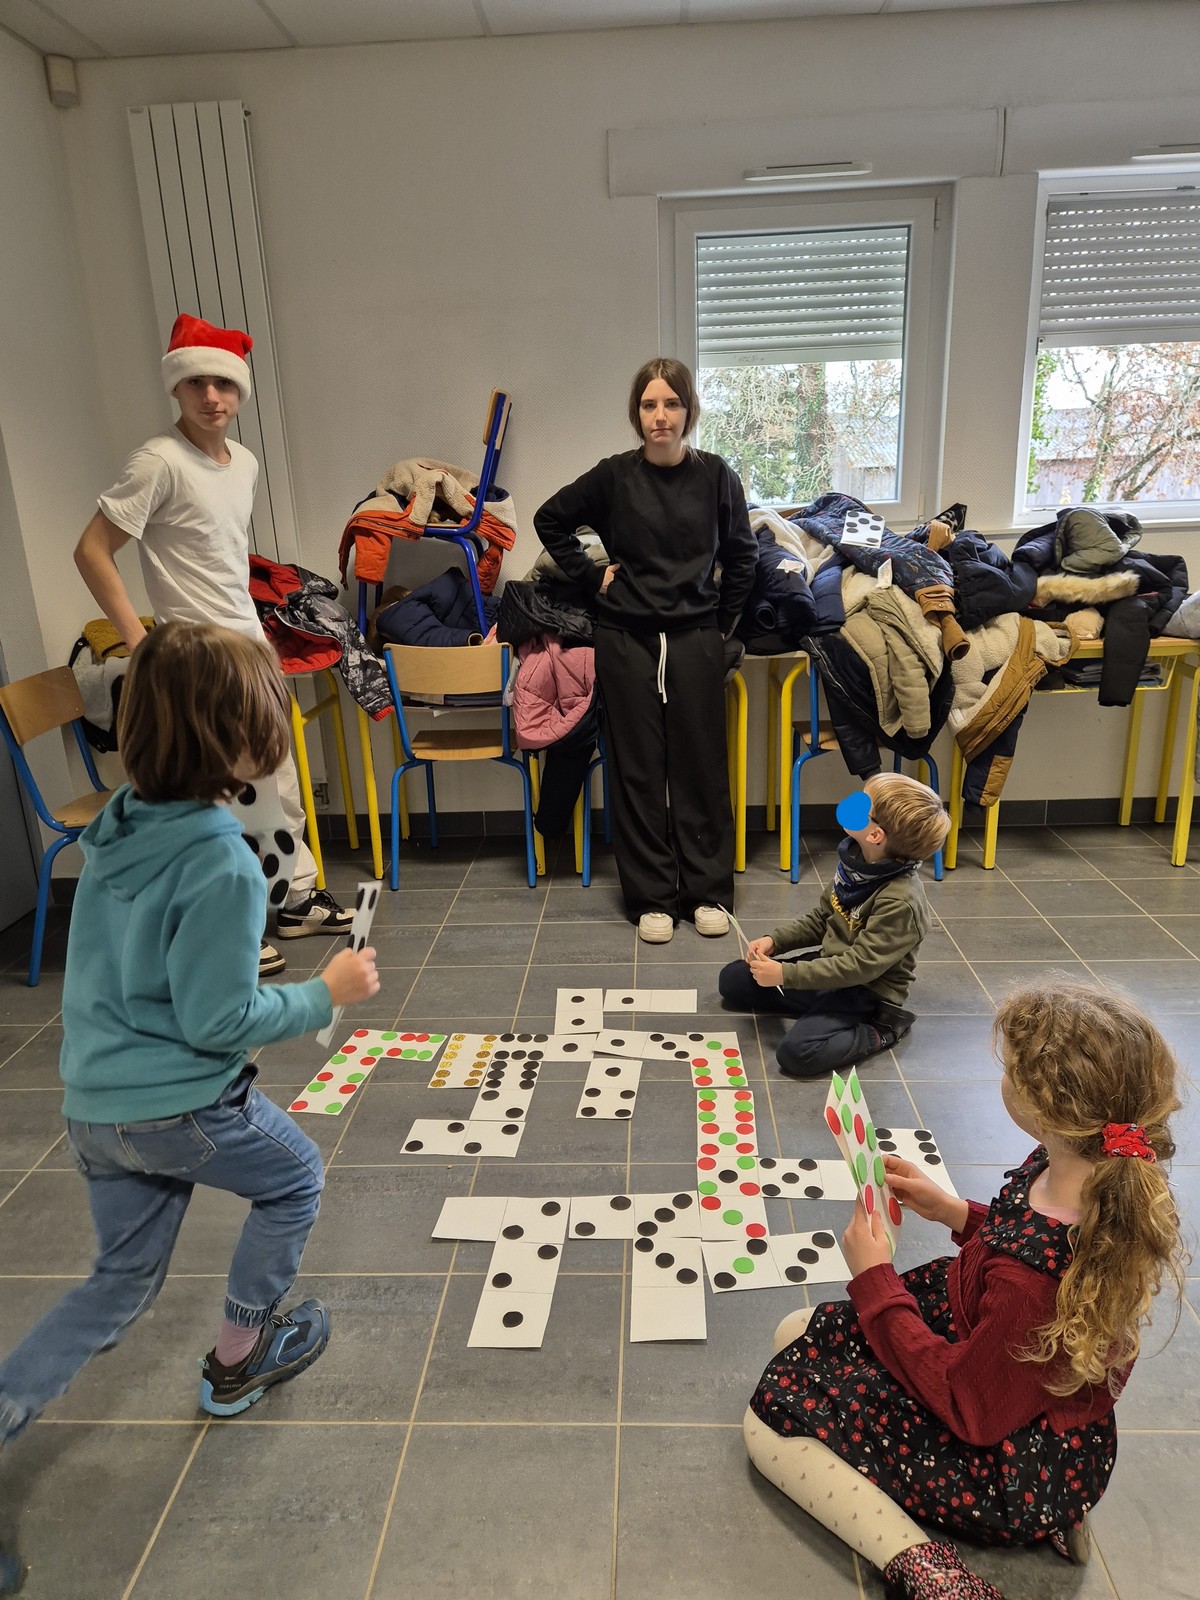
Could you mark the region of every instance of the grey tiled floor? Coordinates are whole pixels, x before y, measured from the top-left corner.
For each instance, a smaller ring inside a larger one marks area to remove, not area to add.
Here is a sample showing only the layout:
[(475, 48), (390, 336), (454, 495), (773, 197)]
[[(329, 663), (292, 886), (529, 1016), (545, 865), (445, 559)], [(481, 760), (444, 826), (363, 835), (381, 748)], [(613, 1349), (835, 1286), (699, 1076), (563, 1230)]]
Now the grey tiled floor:
[[(0, 1538), (16, 1535), (31, 1564), (30, 1600), (190, 1600), (197, 1590), (363, 1600), (528, 1596), (558, 1600), (780, 1600), (879, 1596), (879, 1578), (752, 1474), (738, 1426), (777, 1320), (798, 1301), (795, 1288), (710, 1298), (706, 1344), (629, 1345), (625, 1244), (569, 1244), (541, 1352), (468, 1351), (465, 1343), (489, 1247), (432, 1242), (429, 1233), (445, 1194), (558, 1194), (675, 1188), (691, 1181), (693, 1150), (686, 1079), (667, 1066), (648, 1068), (632, 1123), (581, 1123), (573, 1117), (582, 1067), (546, 1069), (517, 1161), (399, 1158), (408, 1121), (446, 1101), (406, 1068), (381, 1066), (342, 1118), (312, 1127), (328, 1160), (329, 1182), (299, 1287), (331, 1305), (335, 1336), (319, 1365), (232, 1423), (202, 1422), (195, 1409), (196, 1359), (209, 1342), (242, 1209), (230, 1197), (197, 1191), (162, 1297), (116, 1353), (101, 1358), (0, 1461)], [(1028, 1142), (1003, 1116), (989, 1043), (990, 1007), (1012, 983), (1053, 970), (1123, 985), (1152, 1008), (1189, 1069), (1200, 1045), (1200, 869), (1170, 869), (1165, 830), (1005, 830), (998, 871), (985, 874), (969, 841), (957, 871), (928, 889), (938, 920), (919, 969), (913, 1035), (863, 1069), (878, 1119), (933, 1127), (961, 1192), (986, 1198)], [(582, 891), (566, 861), (534, 892), (505, 840), (407, 855), (400, 894), (385, 894), (376, 928), (385, 985), (361, 1021), (478, 1029), (549, 1028), (559, 984), (696, 986), (703, 1024), (738, 1028), (759, 1102), (763, 1152), (823, 1154), (823, 1084), (790, 1084), (772, 1072), (775, 1021), (722, 1017), (714, 981), (731, 942), (703, 942), (686, 926), (668, 947), (638, 947), (602, 852), (593, 888)], [(1200, 1456), (1200, 1277), (1195, 1277), (1173, 1342), (1141, 1361), (1120, 1407), (1122, 1450), (1110, 1491), (1094, 1518), (1098, 1557), (1082, 1572), (1046, 1554), (973, 1552), (971, 1560), (1013, 1600), (1195, 1595), (1200, 1543), (1193, 1506)], [(65, 927), (60, 916), (47, 945), (47, 973), (38, 991), (22, 985), (28, 927), (0, 934), (0, 1349), (8, 1348), (88, 1266), (91, 1237), (83, 1190), (61, 1140), (56, 1068)], [(738, 890), (739, 920), (756, 932), (807, 905), (832, 868), (834, 837), (807, 839), (804, 882), (792, 890), (774, 867), (775, 841), (757, 838)], [(263, 1050), (260, 1085), (285, 1102), (325, 1055), (310, 1039)], [(1173, 1179), (1186, 1215), (1200, 1216), (1200, 1115), (1189, 1085)], [(844, 1225), (845, 1207), (771, 1202), (774, 1228)], [(936, 1230), (909, 1222), (900, 1265), (926, 1259), (941, 1246)], [(311, 939), (286, 946), (292, 976), (307, 976), (329, 947)], [(343, 855), (330, 866), (331, 885), (345, 890), (362, 870)], [(1165, 1310), (1147, 1345), (1156, 1351), (1172, 1324)]]

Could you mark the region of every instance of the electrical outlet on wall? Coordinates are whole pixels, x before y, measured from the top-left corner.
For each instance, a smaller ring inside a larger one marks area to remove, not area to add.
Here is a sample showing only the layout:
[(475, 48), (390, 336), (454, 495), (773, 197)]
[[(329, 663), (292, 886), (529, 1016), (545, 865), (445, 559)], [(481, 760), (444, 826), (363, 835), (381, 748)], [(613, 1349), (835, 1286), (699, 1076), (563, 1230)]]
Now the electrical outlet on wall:
[(312, 787), (315, 806), (320, 809), (328, 808), (329, 801), (329, 788), (327, 782), (315, 782)]

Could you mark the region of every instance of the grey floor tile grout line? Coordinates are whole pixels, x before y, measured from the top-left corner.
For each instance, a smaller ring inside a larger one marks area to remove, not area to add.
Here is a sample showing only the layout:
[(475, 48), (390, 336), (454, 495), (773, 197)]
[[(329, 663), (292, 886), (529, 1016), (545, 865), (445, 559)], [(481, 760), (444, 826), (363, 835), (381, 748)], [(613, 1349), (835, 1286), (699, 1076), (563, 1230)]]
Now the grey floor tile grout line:
[(179, 1473), (134, 1571), (122, 1595), (121, 1600), (130, 1600), (145, 1568), (162, 1529), (209, 1430), (209, 1424), (204, 1422)]
[(12, 1197), (41, 1166), (42, 1162), (50, 1156), (63, 1140), (64, 1134), (60, 1133), (44, 1153), (23, 1175), (10, 1191), (0, 1199), (0, 1210), (4, 1207)]

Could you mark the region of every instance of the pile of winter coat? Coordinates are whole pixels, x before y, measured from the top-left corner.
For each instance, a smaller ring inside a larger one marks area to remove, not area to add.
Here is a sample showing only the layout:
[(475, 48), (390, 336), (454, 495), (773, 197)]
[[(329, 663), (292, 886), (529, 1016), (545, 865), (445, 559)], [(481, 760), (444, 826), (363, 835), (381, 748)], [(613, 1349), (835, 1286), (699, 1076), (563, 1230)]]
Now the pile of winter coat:
[[(1080, 640), (1104, 637), (1098, 697), (1102, 705), (1128, 705), (1144, 671), (1150, 640), (1165, 631), (1188, 590), (1184, 558), (1136, 552), (1141, 530), (1135, 518), (1085, 507), (1064, 509), (1054, 522), (1022, 536), (1010, 556), (978, 533), (965, 529), (966, 507), (956, 504), (905, 536), (885, 529), (877, 546), (842, 540), (848, 514), (868, 509), (851, 496), (831, 492), (790, 514), (754, 512), (756, 533), (775, 542), (777, 553), (760, 562), (759, 578), (741, 623), (751, 649), (804, 648), (819, 671), (838, 744), (851, 771), (864, 778), (880, 769), (880, 746), (912, 759), (925, 754), (948, 721), (967, 764), (965, 797), (986, 806), (999, 799), (1030, 695), (1049, 672), (1065, 669)], [(765, 629), (768, 599), (774, 619), (811, 615), (814, 624), (802, 635)]]

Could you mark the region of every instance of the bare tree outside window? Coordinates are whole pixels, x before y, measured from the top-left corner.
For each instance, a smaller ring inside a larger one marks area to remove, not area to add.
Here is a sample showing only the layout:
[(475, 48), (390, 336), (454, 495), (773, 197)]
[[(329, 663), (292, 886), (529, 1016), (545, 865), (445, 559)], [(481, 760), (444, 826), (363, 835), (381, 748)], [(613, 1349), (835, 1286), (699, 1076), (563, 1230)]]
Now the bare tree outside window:
[(723, 456), (740, 476), (749, 499), (758, 504), (799, 505), (833, 488), (871, 502), (897, 499), (903, 362), (899, 358), (837, 362), (701, 367), (697, 375), (702, 407), (700, 446)]

